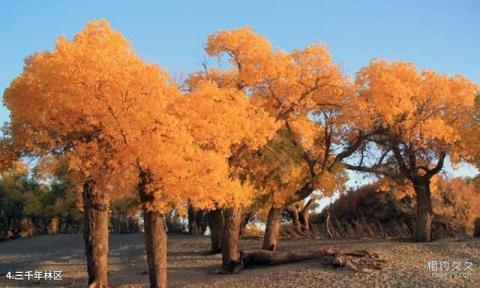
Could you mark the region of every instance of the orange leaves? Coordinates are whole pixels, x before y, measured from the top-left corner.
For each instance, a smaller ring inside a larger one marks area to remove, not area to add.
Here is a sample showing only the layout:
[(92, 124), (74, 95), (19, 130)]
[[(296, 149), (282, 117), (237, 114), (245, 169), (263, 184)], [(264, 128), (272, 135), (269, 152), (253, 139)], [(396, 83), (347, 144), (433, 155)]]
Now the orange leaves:
[(231, 31), (221, 31), (215, 34), (209, 35), (205, 49), (209, 56), (216, 56), (220, 58), (223, 54), (228, 55), (230, 62), (236, 69), (238, 73), (236, 82), (240, 85), (253, 85), (275, 73), (275, 69), (273, 59), (273, 52), (269, 41), (264, 37), (255, 33), (248, 27), (238, 28)]
[(268, 199), (267, 207), (271, 206), (282, 207), (288, 199), (292, 198), (294, 193), (299, 190), (308, 177), (308, 170), (301, 158), (303, 152), (300, 147), (294, 146), (291, 136), (286, 129), (281, 129), (277, 133), (269, 142), (257, 151), (245, 151), (241, 156), (241, 161), (239, 165), (249, 182), (254, 185), (257, 199)]
[(167, 73), (155, 65), (145, 64), (132, 50), (128, 41), (119, 33), (111, 29), (106, 21), (90, 22), (71, 42), (64, 38), (59, 38), (54, 51), (39, 53), (28, 59), (23, 73), (14, 80), (5, 94), (5, 102), (12, 113), (12, 130), (17, 146), (33, 150), (39, 157), (54, 154), (67, 158), (72, 178), (79, 178), (77, 184), (81, 185), (82, 179), (94, 179), (101, 189), (109, 190), (119, 195), (133, 191), (137, 172), (133, 169), (138, 162), (155, 172), (155, 180), (172, 181), (172, 171), (181, 171), (185, 162), (178, 163), (182, 157), (173, 157), (191, 143), (190, 136), (174, 116), (169, 115), (169, 106), (173, 104), (179, 95), (176, 87), (171, 83)]
[(451, 77), (440, 75), (432, 71), (417, 71), (413, 63), (401, 62), (388, 62), (384, 60), (373, 60), (371, 64), (358, 72), (356, 83), (360, 106), (357, 125), (359, 128), (366, 129), (370, 127), (384, 127), (391, 138), (395, 138), (397, 142), (403, 142), (409, 147), (414, 147), (419, 151), (445, 151), (456, 155), (453, 160), (457, 161), (466, 157), (465, 153), (460, 152), (463, 148), (461, 143), (468, 133), (470, 124), (470, 112), (473, 104), (474, 96), (478, 88), (475, 84), (460, 76)]
[[(140, 60), (134, 56), (126, 42), (119, 41), (120, 35), (109, 28), (108, 24), (104, 21), (91, 23), (70, 42), (63, 38), (58, 39), (55, 51), (38, 53), (27, 60), (23, 74), (16, 79), (5, 93), (4, 99), (12, 114), (12, 120), (13, 129), (27, 129), (32, 139), (33, 145), (41, 145), (51, 149), (59, 141), (71, 140), (89, 133), (94, 133), (98, 126), (106, 125), (105, 121), (109, 116), (108, 108), (105, 107), (109, 97), (116, 97), (132, 83), (126, 79), (128, 74), (126, 67), (131, 69), (135, 67), (133, 63), (140, 64)], [(27, 113), (34, 110), (36, 113)]]
[[(357, 74), (356, 84), (358, 88), (359, 95), (365, 102), (361, 104), (363, 109), (360, 111), (374, 109), (373, 113), (379, 114), (376, 119), (374, 114), (368, 121), (384, 121), (389, 124), (396, 121), (398, 117), (402, 116), (405, 113), (413, 113), (415, 107), (412, 101), (408, 100), (414, 97), (416, 88), (419, 82), (419, 77), (416, 72), (414, 65), (410, 63), (399, 63), (395, 62), (391, 64), (385, 61), (379, 61), (373, 60), (370, 65), (360, 70)], [(368, 126), (375, 124), (369, 122)]]
[(322, 135), (323, 131), (322, 127), (314, 122), (310, 119), (306, 117), (298, 117), (292, 119), (289, 123), (293, 133), (294, 133), (295, 138), (299, 140), (303, 147), (307, 150), (318, 148), (324, 148), (322, 147), (317, 147), (314, 145), (316, 140)]
[(256, 148), (264, 144), (271, 136), (276, 127), (273, 120), (261, 108), (253, 106), (251, 101), (243, 92), (233, 88), (220, 88), (214, 83), (207, 81), (203, 81), (199, 83), (194, 91), (184, 96), (176, 106), (180, 111), (180, 116), (188, 121), (195, 139), (201, 147), (221, 153), (227, 157), (231, 155), (233, 146), (245, 143), (252, 148)]
[(457, 221), (470, 229), (473, 229), (475, 219), (480, 216), (480, 194), (473, 184), (467, 182), (465, 179), (457, 178), (448, 179), (444, 178), (438, 178), (436, 185), (436, 192), (432, 194), (433, 207), (436, 214), (444, 216)]
[[(370, 112), (370, 120), (381, 121), (387, 125), (394, 125), (405, 130), (411, 130), (411, 136), (415, 138), (415, 128), (418, 123), (429, 120), (438, 122), (440, 118), (447, 122), (453, 120), (472, 106), (476, 88), (474, 84), (461, 77), (450, 77), (439, 75), (430, 71), (417, 72), (414, 64), (403, 62), (394, 62), (390, 63), (384, 61), (372, 61), (370, 65), (360, 70), (357, 75), (356, 85), (360, 97), (363, 101), (362, 108)], [(449, 124), (444, 123), (443, 127)], [(457, 120), (451, 124), (456, 124)]]
[[(22, 150), (41, 157), (58, 157), (69, 166), (70, 177), (79, 185), (87, 178), (94, 178), (99, 186), (117, 196), (130, 193), (142, 184), (150, 199), (143, 204), (148, 209), (164, 211), (172, 206), (185, 204), (188, 198), (200, 208), (235, 205), (247, 205), (260, 196), (269, 195), (273, 204), (281, 206), (305, 184), (329, 194), (344, 181), (343, 167), (334, 162), (338, 148), (354, 143), (359, 131), (382, 125), (390, 134), (425, 150), (450, 149), (453, 160), (465, 159), (465, 133), (471, 130), (468, 114), (477, 87), (463, 77), (445, 77), (430, 71), (417, 72), (412, 63), (374, 61), (358, 73), (355, 88), (343, 74), (324, 45), (316, 44), (289, 53), (273, 49), (267, 39), (248, 28), (221, 31), (209, 36), (205, 48), (209, 56), (226, 57), (231, 62), (227, 69), (213, 68), (190, 75), (186, 82), (189, 91), (182, 94), (164, 70), (155, 65), (144, 63), (121, 33), (112, 30), (106, 21), (93, 21), (71, 41), (60, 36), (53, 51), (37, 53), (26, 60), (23, 73), (16, 78), (5, 92), (4, 100), (11, 113), (12, 151)], [(150, 174), (147, 183), (140, 183), (139, 174), (146, 171)]]
[(217, 206), (242, 205), (250, 203), (253, 197), (253, 190), (248, 183), (244, 183), (234, 174), (235, 165), (230, 165), (231, 159), (236, 158), (243, 146), (253, 149), (257, 149), (265, 144), (272, 136), (278, 127), (273, 120), (262, 108), (254, 106), (244, 92), (232, 87), (218, 87), (216, 83), (205, 80), (197, 81), (191, 92), (183, 96), (175, 106), (179, 117), (185, 120), (197, 147), (197, 156), (192, 162), (193, 167), (199, 168), (192, 180), (196, 187), (192, 187), (196, 194), (190, 196), (195, 206), (203, 208), (211, 208)]
[(218, 76), (218, 70), (213, 70), (209, 78), (223, 84), (230, 82), (225, 80), (225, 76), (233, 80), (231, 85), (237, 88), (248, 88), (259, 105), (269, 112), (278, 120), (284, 120), (294, 113), (306, 113), (308, 109), (313, 109), (325, 104), (335, 104), (343, 94), (348, 81), (341, 73), (339, 67), (332, 63), (330, 54), (324, 45), (318, 44), (311, 45), (303, 50), (296, 50), (291, 53), (273, 50), (267, 39), (260, 35), (255, 33), (249, 27), (223, 31), (210, 35), (206, 47), (207, 53), (211, 56), (227, 56), (233, 67), (232, 69), (224, 73), (221, 81)]
[[(324, 188), (327, 194), (337, 186), (327, 172), (323, 173), (322, 169), (332, 164), (333, 145), (339, 144), (342, 135), (332, 131), (343, 131), (338, 127), (347, 121), (339, 119), (341, 107), (351, 102), (344, 99), (351, 94), (351, 85), (346, 77), (342, 75), (339, 67), (332, 62), (331, 56), (326, 47), (320, 44), (311, 45), (302, 50), (295, 50), (291, 53), (272, 49), (267, 39), (248, 28), (241, 28), (228, 31), (222, 31), (209, 36), (206, 51), (211, 56), (226, 57), (230, 60), (231, 68), (227, 70), (211, 69), (204, 73), (197, 73), (190, 81), (198, 84), (200, 79), (208, 78), (224, 89), (231, 87), (249, 95), (255, 107), (260, 107), (274, 119), (279, 127), (289, 127), (292, 139), (288, 140), (285, 147), (270, 147), (283, 143), (281, 133), (265, 145), (249, 145), (252, 151), (259, 148), (263, 156), (253, 157), (248, 156), (240, 162), (241, 169), (257, 189), (257, 197), (269, 193), (273, 205), (282, 206), (289, 199), (294, 198), (295, 193), (309, 180), (314, 187)], [(316, 164), (312, 165), (307, 163), (302, 153), (306, 153)], [(301, 154), (297, 155), (291, 148), (292, 142), (299, 147)], [(256, 111), (254, 115), (263, 115)], [(324, 121), (317, 121), (321, 116)], [(272, 131), (270, 127), (264, 131)], [(309, 171), (311, 165), (314, 171)], [(293, 161), (287, 157), (294, 157)], [(259, 132), (253, 134), (260, 136)]]
[(296, 99), (291, 99), (292, 105), (302, 105), (307, 108), (318, 111), (324, 106), (328, 104), (333, 105), (337, 105), (341, 103), (341, 97), (346, 96), (344, 92), (348, 85), (348, 80), (341, 72), (339, 67), (332, 62), (332, 58), (326, 46), (319, 44), (313, 44), (302, 50), (295, 50), (291, 55), (295, 64), (296, 75), (290, 75), (294, 77), (291, 88), (297, 91)]
[[(154, 65), (145, 64), (132, 50), (128, 41), (119, 33), (111, 29), (106, 21), (90, 22), (71, 42), (63, 37), (58, 39), (54, 51), (39, 53), (28, 59), (23, 73), (13, 81), (5, 95), (5, 101), (12, 113), (12, 130), (18, 147), (29, 149), (39, 156), (58, 154), (65, 158), (71, 171), (70, 176), (79, 186), (84, 179), (94, 179), (99, 187), (116, 195), (133, 191), (139, 180), (140, 171), (149, 171), (148, 181), (142, 184), (149, 200), (144, 204), (145, 208), (163, 211), (170, 206), (185, 203), (188, 197), (204, 207), (220, 204), (245, 203), (251, 200), (253, 194), (250, 186), (233, 176), (229, 161), (244, 144), (255, 150), (268, 141), (277, 129), (274, 119), (260, 107), (253, 105), (251, 99), (235, 85), (220, 85), (200, 79), (191, 81), (193, 91), (187, 95), (182, 95), (170, 79), (167, 73)], [(245, 35), (232, 42), (223, 34), (218, 35), (220, 46), (210, 45), (211, 54), (220, 53), (219, 47), (227, 45), (234, 50), (243, 49), (260, 39), (245, 30), (238, 33)], [(239, 78), (230, 73), (218, 73), (219, 78), (249, 81), (262, 75), (252, 62), (245, 75)], [(268, 54), (269, 47), (266, 43), (263, 48), (237, 54), (243, 61), (255, 61)]]

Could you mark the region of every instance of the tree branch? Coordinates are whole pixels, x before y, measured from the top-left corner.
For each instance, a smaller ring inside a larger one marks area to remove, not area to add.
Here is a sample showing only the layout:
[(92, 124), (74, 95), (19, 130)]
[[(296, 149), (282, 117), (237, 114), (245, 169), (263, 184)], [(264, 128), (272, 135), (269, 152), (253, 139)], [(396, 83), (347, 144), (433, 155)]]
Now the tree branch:
[(429, 170), (428, 171), (425, 176), (425, 177), (430, 178), (436, 174), (440, 172), (443, 167), (445, 158), (446, 158), (446, 153), (442, 151), (440, 154), (440, 156), (436, 166), (433, 169)]

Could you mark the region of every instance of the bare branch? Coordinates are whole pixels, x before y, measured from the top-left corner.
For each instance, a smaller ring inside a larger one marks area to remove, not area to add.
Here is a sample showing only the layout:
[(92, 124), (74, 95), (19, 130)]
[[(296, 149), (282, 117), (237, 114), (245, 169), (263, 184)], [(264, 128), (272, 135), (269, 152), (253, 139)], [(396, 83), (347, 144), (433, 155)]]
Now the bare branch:
[(433, 169), (429, 170), (425, 176), (425, 177), (430, 178), (436, 174), (440, 172), (443, 167), (445, 158), (446, 158), (446, 153), (442, 151), (440, 154), (440, 156), (436, 166)]

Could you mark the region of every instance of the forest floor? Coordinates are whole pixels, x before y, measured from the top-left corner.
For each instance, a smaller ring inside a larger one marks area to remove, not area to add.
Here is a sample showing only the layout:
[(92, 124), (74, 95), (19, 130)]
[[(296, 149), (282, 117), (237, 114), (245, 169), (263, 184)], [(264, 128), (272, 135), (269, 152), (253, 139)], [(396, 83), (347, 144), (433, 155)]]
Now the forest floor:
[[(383, 240), (281, 240), (279, 246), (279, 250), (309, 250), (331, 246), (346, 250), (363, 249), (380, 254), (389, 260), (382, 271), (375, 271), (371, 273), (355, 272), (346, 268), (336, 269), (322, 265), (314, 260), (293, 264), (270, 267), (261, 267), (243, 271), (235, 275), (227, 275), (211, 274), (220, 268), (221, 255), (208, 255), (209, 237), (181, 235), (169, 235), (168, 244), (168, 267), (169, 287), (247, 287), (251, 288), (274, 287), (480, 287), (480, 239), (456, 240), (442, 240), (430, 243), (416, 243), (404, 240)], [(72, 235), (40, 236), (24, 239), (0, 242), (0, 287), (86, 287), (86, 269), (82, 235)], [(143, 243), (143, 234), (117, 235), (110, 235), (109, 278), (111, 287), (148, 287), (147, 266)], [(15, 272), (37, 271), (40, 270), (62, 271), (62, 280), (8, 280), (4, 277), (10, 270), (15, 277)], [(455, 267), (470, 273), (464, 277), (450, 278), (432, 274), (428, 267), (428, 262), (434, 267), (437, 262), (437, 272), (441, 261), (448, 262), (450, 272)], [(256, 249), (261, 246), (261, 239), (243, 239), (240, 244), (241, 249)], [(472, 263), (471, 271), (466, 267), (470, 265), (464, 261)]]

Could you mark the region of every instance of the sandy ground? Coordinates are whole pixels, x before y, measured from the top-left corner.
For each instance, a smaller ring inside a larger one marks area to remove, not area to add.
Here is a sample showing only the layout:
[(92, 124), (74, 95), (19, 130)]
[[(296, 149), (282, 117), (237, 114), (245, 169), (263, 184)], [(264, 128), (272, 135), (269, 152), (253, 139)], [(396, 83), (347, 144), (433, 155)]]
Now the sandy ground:
[[(480, 287), (480, 239), (471, 239), (466, 241), (446, 240), (421, 244), (404, 241), (364, 241), (286, 240), (281, 242), (280, 250), (291, 250), (312, 249), (330, 246), (335, 246), (345, 250), (364, 249), (381, 254), (390, 260), (383, 270), (370, 273), (353, 272), (349, 270), (326, 267), (313, 260), (301, 263), (272, 267), (263, 267), (244, 271), (236, 275), (219, 275), (210, 273), (220, 267), (221, 255), (207, 255), (209, 244), (209, 238), (184, 235), (169, 235), (168, 245), (169, 249), (168, 259), (169, 287), (248, 287), (252, 288), (271, 287)], [(0, 242), (0, 287), (86, 287), (86, 271), (82, 239), (82, 235), (62, 235), (50, 236), (46, 235), (31, 238)], [(129, 235), (111, 235), (109, 260), (110, 268), (109, 275), (111, 287), (147, 287), (148, 280), (142, 233)], [(461, 262), (463, 267), (465, 261), (473, 262), (471, 274), (467, 277), (445, 278), (433, 277), (426, 267), (429, 261), (448, 261), (451, 269), (454, 261)], [(18, 281), (5, 279), (5, 274), (9, 271), (27, 271), (48, 270), (62, 271), (63, 281), (42, 280), (38, 281)], [(260, 247), (261, 241), (257, 239), (243, 239), (241, 243), (241, 249), (254, 249)]]

